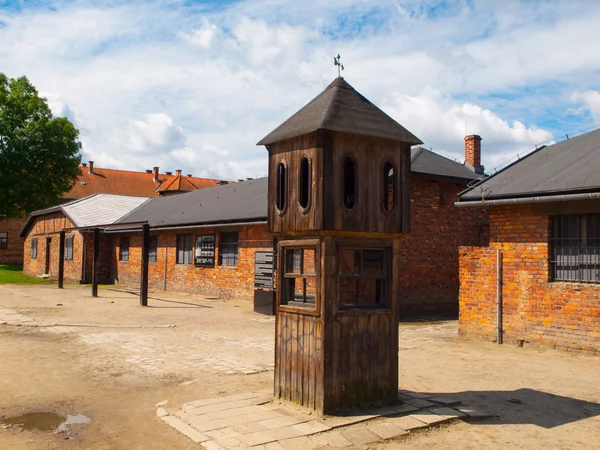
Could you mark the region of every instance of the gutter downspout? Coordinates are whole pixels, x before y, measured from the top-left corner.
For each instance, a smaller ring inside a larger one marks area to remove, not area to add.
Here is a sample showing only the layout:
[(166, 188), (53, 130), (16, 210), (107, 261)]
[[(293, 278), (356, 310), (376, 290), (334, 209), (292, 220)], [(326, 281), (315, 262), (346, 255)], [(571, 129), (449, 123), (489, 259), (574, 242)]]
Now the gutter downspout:
[(496, 302), (497, 324), (497, 331), (496, 336), (497, 344), (503, 344), (502, 313), (503, 306), (502, 301), (502, 251), (498, 249), (497, 252), (497, 266), (496, 270), (497, 282)]
[(593, 200), (600, 199), (600, 192), (594, 192), (594, 193), (542, 196), (505, 199), (468, 201), (460, 201), (453, 203), (457, 207), (493, 206), (502, 205), (507, 205), (535, 203), (563, 202), (581, 200)]

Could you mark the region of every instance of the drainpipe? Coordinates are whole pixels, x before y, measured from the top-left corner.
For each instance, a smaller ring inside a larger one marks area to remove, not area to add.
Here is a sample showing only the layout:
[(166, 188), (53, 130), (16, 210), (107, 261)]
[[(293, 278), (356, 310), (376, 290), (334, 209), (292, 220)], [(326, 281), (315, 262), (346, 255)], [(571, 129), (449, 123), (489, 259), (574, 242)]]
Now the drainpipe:
[(496, 301), (497, 323), (497, 343), (501, 345), (503, 341), (502, 324), (502, 252), (498, 248), (497, 253), (497, 290)]

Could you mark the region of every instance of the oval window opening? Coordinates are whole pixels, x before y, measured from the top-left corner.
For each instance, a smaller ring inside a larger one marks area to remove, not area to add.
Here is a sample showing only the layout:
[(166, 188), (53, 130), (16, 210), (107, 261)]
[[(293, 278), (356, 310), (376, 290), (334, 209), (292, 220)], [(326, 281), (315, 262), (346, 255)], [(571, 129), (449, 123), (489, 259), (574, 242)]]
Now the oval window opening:
[(286, 166), (282, 162), (277, 165), (277, 187), (276, 206), (279, 211), (283, 211), (285, 207), (286, 195)]
[(348, 209), (352, 209), (356, 204), (356, 168), (355, 161), (350, 157), (346, 157), (343, 162), (343, 202), (344, 206)]
[(396, 172), (394, 166), (390, 162), (386, 162), (383, 169), (383, 206), (386, 212), (390, 212), (394, 209), (395, 205), (396, 195)]
[(302, 208), (307, 208), (309, 203), (310, 193), (310, 165), (308, 160), (305, 156), (300, 163), (299, 186), (299, 203)]

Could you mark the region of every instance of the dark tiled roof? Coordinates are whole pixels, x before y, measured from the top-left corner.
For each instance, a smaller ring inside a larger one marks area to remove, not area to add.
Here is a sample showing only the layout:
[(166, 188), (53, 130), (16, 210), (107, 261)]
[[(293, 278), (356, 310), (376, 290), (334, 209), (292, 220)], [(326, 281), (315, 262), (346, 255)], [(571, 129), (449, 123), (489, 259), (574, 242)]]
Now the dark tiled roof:
[(413, 175), (428, 177), (436, 176), (442, 179), (449, 179), (462, 180), (465, 184), (479, 177), (479, 175), (464, 165), (421, 147), (416, 147), (411, 149), (411, 171)]
[(482, 194), (485, 199), (522, 197), (536, 195), (550, 195), (583, 191), (600, 190), (600, 130), (596, 130), (535, 151), (461, 194), (459, 200), (482, 200)]
[(257, 145), (266, 145), (312, 132), (321, 129), (377, 137), (405, 142), (413, 145), (422, 143), (419, 139), (386, 114), (358, 92), (342, 78), (336, 78), (326, 89), (300, 110), (260, 141)]
[(119, 223), (126, 223), (147, 221), (151, 227), (164, 227), (185, 225), (248, 221), (253, 220), (266, 220), (267, 212), (268, 178), (262, 178), (214, 187), (162, 198), (154, 198), (120, 220)]

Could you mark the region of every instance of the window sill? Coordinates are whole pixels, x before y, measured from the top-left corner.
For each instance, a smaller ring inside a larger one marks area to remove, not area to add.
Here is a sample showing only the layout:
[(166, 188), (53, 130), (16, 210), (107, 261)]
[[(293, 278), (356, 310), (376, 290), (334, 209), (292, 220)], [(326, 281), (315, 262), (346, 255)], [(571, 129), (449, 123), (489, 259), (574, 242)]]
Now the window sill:
[(301, 315), (318, 316), (320, 315), (316, 308), (316, 305), (312, 304), (307, 304), (311, 306), (301, 306), (300, 307), (301, 303), (294, 303), (296, 304), (278, 305), (277, 309), (282, 312), (299, 314)]
[(383, 306), (379, 307), (368, 307), (347, 307), (339, 308), (337, 312), (338, 315), (387, 315), (391, 314), (391, 309)]

